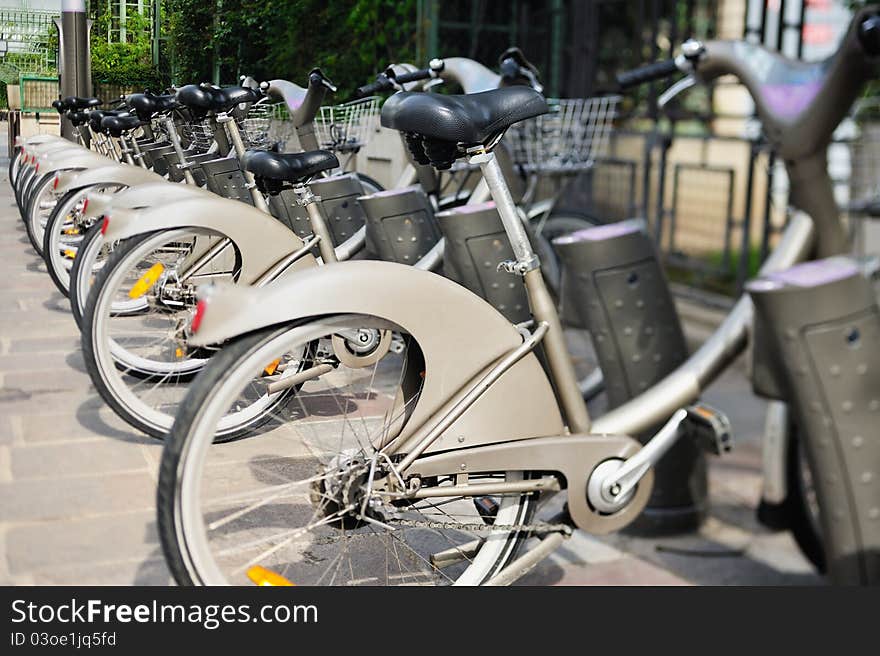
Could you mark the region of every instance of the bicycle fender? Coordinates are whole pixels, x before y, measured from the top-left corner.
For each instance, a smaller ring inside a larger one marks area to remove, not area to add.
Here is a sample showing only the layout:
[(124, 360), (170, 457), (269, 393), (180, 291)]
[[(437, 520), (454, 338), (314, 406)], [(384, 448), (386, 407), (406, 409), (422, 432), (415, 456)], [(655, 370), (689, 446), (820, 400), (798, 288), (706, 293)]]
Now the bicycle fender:
[[(91, 191), (87, 193), (88, 203), (87, 207), (82, 214), (93, 219), (109, 212), (112, 208), (121, 209), (141, 209), (153, 207), (189, 198), (198, 197), (215, 198), (212, 194), (204, 189), (191, 185), (164, 182), (152, 182), (129, 187), (110, 193)], [(91, 186), (97, 187), (103, 185), (104, 181), (93, 184), (73, 184), (68, 187), (85, 189)]]
[[(483, 376), (494, 364), (522, 343), (522, 337), (515, 327), (481, 298), (446, 278), (401, 264), (378, 261), (345, 261), (298, 272), (258, 289), (218, 284), (203, 290), (206, 300), (198, 332), (189, 341), (194, 345), (216, 344), (255, 330), (321, 316), (344, 314), (367, 315), (402, 328), (417, 341), (425, 358), (425, 373), (419, 401), (397, 439), (400, 445), (456, 394)], [(432, 444), (427, 452), (563, 433), (565, 429), (552, 388), (534, 353), (528, 354), (510, 368)]]
[[(182, 199), (177, 202), (141, 209), (122, 209), (113, 205), (106, 213), (107, 220), (104, 238), (109, 241), (115, 241), (153, 232), (184, 228), (203, 228), (220, 233), (231, 239), (241, 255), (241, 269), (239, 284), (249, 285), (256, 281), (265, 271), (289, 254), (302, 248), (303, 242), (292, 232), (271, 216), (253, 207), (237, 201), (199, 194), (198, 197)], [(315, 259), (307, 253), (291, 266), (290, 270), (308, 269), (316, 266)]]
[(171, 184), (154, 172), (132, 165), (117, 163), (102, 157), (103, 161), (93, 165), (78, 167), (82, 169), (77, 175), (66, 175), (59, 181), (58, 192), (63, 194), (72, 189), (85, 187), (99, 184), (114, 185), (120, 185), (130, 187), (153, 183)]

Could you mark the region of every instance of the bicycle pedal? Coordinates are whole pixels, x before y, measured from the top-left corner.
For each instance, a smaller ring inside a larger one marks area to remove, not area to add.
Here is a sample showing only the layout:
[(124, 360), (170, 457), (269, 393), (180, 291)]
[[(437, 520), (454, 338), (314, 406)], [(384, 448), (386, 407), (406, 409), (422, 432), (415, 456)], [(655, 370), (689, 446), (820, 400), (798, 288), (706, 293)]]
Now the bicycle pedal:
[(719, 456), (730, 452), (733, 448), (733, 436), (730, 421), (722, 412), (705, 404), (701, 403), (686, 407), (687, 416), (681, 424), (681, 430), (688, 435), (704, 450)]
[(499, 504), (490, 496), (474, 497), (474, 504), (478, 513), (487, 524), (493, 524), (497, 515), (499, 508)]

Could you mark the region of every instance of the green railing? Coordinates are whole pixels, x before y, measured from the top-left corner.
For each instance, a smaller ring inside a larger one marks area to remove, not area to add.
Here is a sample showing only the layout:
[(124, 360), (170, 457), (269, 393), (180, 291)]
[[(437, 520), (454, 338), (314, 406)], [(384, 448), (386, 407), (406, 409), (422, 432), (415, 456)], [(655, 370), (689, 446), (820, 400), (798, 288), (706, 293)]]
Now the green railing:
[(22, 113), (32, 113), (53, 111), (52, 104), (59, 96), (59, 81), (58, 77), (27, 75), (21, 75), (19, 79), (22, 109)]

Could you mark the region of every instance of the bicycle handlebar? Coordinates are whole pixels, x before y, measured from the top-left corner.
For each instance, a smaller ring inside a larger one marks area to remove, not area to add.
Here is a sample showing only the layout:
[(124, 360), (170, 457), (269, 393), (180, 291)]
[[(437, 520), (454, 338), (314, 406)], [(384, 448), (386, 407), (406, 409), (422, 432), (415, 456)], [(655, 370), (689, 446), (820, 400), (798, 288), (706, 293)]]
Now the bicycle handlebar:
[(359, 87), (354, 94), (360, 98), (391, 90), (395, 87), (393, 83), (384, 73), (378, 75), (375, 82)]
[(644, 84), (650, 82), (667, 78), (681, 71), (678, 67), (675, 58), (662, 61), (656, 62), (649, 64), (618, 74), (616, 77), (618, 84), (621, 89), (625, 89)]
[(437, 59), (431, 61), (430, 65), (426, 68), (404, 73), (396, 73), (392, 67), (388, 67), (384, 72), (378, 75), (375, 82), (358, 88), (356, 91), (356, 97), (363, 97), (383, 92), (392, 90), (407, 83), (429, 79), (438, 76), (444, 69), (444, 65), (443, 60)]

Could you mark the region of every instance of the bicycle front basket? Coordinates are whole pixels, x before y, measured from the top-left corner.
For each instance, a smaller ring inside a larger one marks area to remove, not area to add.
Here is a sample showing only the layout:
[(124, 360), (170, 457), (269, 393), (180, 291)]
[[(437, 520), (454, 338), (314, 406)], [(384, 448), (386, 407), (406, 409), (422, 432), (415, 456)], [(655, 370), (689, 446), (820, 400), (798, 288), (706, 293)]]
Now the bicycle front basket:
[(590, 98), (546, 99), (551, 112), (512, 126), (505, 137), (505, 142), (510, 148), (515, 163), (528, 172), (559, 172), (587, 170), (606, 150), (620, 96), (602, 96)]

